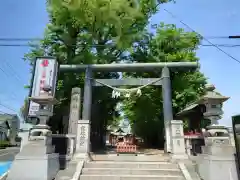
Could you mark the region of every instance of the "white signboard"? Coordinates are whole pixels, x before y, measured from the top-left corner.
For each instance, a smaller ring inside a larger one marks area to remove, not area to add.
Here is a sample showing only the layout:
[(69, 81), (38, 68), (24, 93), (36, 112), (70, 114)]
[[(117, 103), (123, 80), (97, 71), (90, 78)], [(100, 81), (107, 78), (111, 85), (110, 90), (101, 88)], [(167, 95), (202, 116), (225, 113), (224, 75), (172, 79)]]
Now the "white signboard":
[[(56, 59), (47, 57), (48, 58), (40, 57), (42, 58), (37, 58), (36, 61), (35, 70), (33, 80), (31, 97), (34, 97), (39, 96), (42, 89), (45, 85), (50, 85), (48, 86), (52, 87), (52, 92), (51, 92), (53, 96), (55, 95), (55, 91), (57, 78), (58, 68), (58, 63)], [(36, 115), (36, 113), (39, 109), (40, 105), (31, 101), (30, 102), (29, 107), (28, 116), (33, 117), (37, 116)], [(53, 109), (51, 106), (50, 110), (52, 111)]]

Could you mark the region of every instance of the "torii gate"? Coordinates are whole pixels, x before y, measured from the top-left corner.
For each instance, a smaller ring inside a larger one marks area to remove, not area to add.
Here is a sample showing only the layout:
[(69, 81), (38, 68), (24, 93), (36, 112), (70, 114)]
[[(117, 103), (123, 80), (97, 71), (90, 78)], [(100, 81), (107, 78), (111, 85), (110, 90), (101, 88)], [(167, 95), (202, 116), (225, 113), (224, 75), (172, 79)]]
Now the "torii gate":
[[(85, 72), (84, 97), (82, 118), (81, 122), (87, 126), (78, 127), (77, 138), (80, 142), (80, 134), (84, 135), (86, 130), (87, 136), (82, 144), (86, 143), (83, 149), (84, 153), (89, 152), (90, 130), (91, 113), (92, 97), (92, 86), (101, 86), (105, 84), (116, 87), (117, 86), (142, 86), (147, 84), (150, 82), (155, 82), (151, 85), (162, 85), (163, 110), (164, 114), (165, 136), (165, 150), (170, 153), (172, 149), (171, 130), (170, 125), (171, 120), (173, 120), (172, 103), (171, 89), (170, 70), (173, 69), (194, 69), (198, 67), (198, 62), (171, 62), (167, 63), (143, 63), (121, 64), (101, 64), (79, 65), (60, 65), (60, 72)], [(114, 79), (92, 79), (92, 73), (95, 72), (139, 72), (137, 71), (146, 72), (155, 70), (159, 70), (162, 69), (161, 78), (158, 82), (157, 78), (136, 78)], [(79, 146), (77, 141), (77, 149)]]

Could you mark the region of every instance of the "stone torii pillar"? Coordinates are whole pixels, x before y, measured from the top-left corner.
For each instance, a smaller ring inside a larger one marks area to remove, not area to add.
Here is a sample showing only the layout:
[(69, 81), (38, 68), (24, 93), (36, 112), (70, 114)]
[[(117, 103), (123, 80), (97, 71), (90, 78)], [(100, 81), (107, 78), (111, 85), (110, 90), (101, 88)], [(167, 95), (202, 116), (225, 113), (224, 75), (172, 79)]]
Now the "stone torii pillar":
[(171, 132), (171, 120), (173, 120), (172, 103), (172, 95), (171, 86), (170, 73), (168, 68), (166, 67), (165, 66), (162, 70), (162, 89), (163, 107), (164, 118), (165, 134), (165, 151), (169, 153), (172, 152)]
[[(92, 80), (92, 72), (135, 72), (139, 71), (146, 72), (162, 69), (162, 90), (164, 118), (165, 132), (165, 150), (168, 152), (172, 152), (172, 146), (173, 142), (172, 141), (171, 122), (173, 119), (172, 109), (171, 84), (169, 69), (173, 69), (176, 68), (180, 69), (182, 68), (186, 69), (197, 68), (199, 64), (196, 62), (173, 62), (169, 63), (143, 63), (121, 64), (102, 64), (80, 65), (60, 65), (60, 71), (82, 72), (86, 71), (85, 78), (84, 92), (83, 115), (83, 120), (78, 122), (80, 123), (79, 128), (78, 135), (82, 136), (80, 138), (80, 143), (83, 148), (83, 152), (89, 152), (90, 142), (90, 127), (92, 96), (92, 87), (94, 83), (97, 84), (97, 81)], [(111, 79), (103, 79), (105, 83), (111, 85), (115, 86), (134, 85), (145, 85), (149, 79), (134, 78), (130, 80), (117, 80), (111, 81)]]
[(90, 120), (91, 118), (91, 112), (92, 96), (92, 70), (89, 66), (86, 70), (85, 75), (84, 93), (83, 107), (82, 118), (84, 120)]

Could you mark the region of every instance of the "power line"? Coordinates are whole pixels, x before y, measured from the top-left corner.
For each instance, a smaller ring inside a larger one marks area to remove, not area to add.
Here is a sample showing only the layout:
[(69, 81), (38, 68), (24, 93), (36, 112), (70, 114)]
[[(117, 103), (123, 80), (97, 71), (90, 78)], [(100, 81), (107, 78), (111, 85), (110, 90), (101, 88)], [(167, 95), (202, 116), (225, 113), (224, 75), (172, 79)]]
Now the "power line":
[[(221, 47), (232, 48), (236, 47), (240, 47), (240, 44), (215, 44), (216, 46)], [(210, 44), (200, 44), (200, 46), (212, 47), (216, 47)]]
[(0, 110), (0, 113), (8, 115), (13, 115), (11, 114), (10, 114)]
[[(8, 79), (9, 76), (7, 72), (6, 74), (6, 71), (1, 67), (0, 66), (0, 71), (2, 71)], [(17, 96), (14, 91), (11, 91), (11, 95), (16, 99), (17, 99)], [(1, 105), (1, 104), (0, 103), (0, 105)]]
[(8, 115), (12, 115), (13, 114), (7, 113), (5, 112), (0, 110), (0, 113)]
[[(21, 83), (21, 85), (23, 81), (22, 80), (18, 74), (15, 70), (11, 65), (12, 64), (9, 64), (4, 58), (3, 60), (7, 66), (12, 70), (9, 71), (14, 73), (12, 74), (14, 78), (15, 76), (15, 79)], [(24, 86), (24, 83), (23, 84)]]
[[(7, 113), (3, 111), (0, 110), (0, 114), (1, 112), (2, 114), (11, 116), (15, 114), (13, 114)], [(17, 115), (19, 114), (17, 113), (16, 111)]]
[(0, 44), (1, 47), (26, 47), (35, 46), (35, 45), (21, 44)]
[(4, 104), (3, 105), (0, 101), (0, 106), (1, 106), (5, 108), (14, 112), (18, 112), (16, 110)]
[(5, 70), (1, 67), (0, 66), (0, 71), (2, 71), (6, 76), (7, 78), (8, 76), (8, 75)]
[(39, 38), (0, 38), (0, 41), (40, 41), (43, 39)]
[(218, 45), (214, 44), (206, 38), (192, 28), (181, 20), (176, 17), (178, 16), (176, 16), (172, 13), (169, 11), (165, 9), (163, 10), (165, 11), (169, 14), (175, 19), (176, 19), (182, 24), (189, 29), (197, 34), (203, 39), (216, 48), (223, 53), (229, 57), (233, 60), (239, 63), (240, 63), (240, 59), (239, 61), (238, 59), (234, 57), (230, 54), (220, 48)]
[[(36, 41), (40, 41), (44, 38), (1, 38), (0, 36), (0, 41), (9, 42), (22, 42), (29, 41), (27, 42)], [(240, 35), (235, 35), (233, 36), (205, 36), (206, 38), (211, 39), (239, 39), (240, 37)], [(184, 37), (187, 38), (192, 38), (190, 37)]]
[[(232, 48), (236, 47), (240, 47), (240, 44), (200, 44), (200, 46), (213, 47), (217, 47), (215, 46), (221, 47)], [(27, 45), (29, 44), (0, 44), (0, 47), (28, 47), (37, 46), (37, 44)], [(99, 47), (99, 46), (101, 47), (106, 46), (106, 47), (110, 45), (76, 45), (79, 47), (87, 47), (85, 46), (94, 47)]]

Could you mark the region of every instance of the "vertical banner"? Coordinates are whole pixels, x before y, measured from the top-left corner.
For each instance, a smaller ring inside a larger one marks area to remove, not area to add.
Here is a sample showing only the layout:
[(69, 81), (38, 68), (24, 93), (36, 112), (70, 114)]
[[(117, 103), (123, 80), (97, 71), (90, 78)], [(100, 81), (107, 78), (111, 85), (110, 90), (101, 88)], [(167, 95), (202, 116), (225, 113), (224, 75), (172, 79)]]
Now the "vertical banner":
[[(42, 91), (43, 87), (47, 85), (51, 87), (52, 89), (51, 93), (54, 97), (55, 93), (57, 79), (58, 67), (58, 63), (56, 59), (52, 57), (38, 57), (37, 59), (36, 57), (35, 69), (33, 77), (33, 81), (31, 89), (31, 97), (35, 97), (39, 96)], [(30, 117), (36, 117), (36, 113), (39, 109), (40, 105), (31, 101), (30, 101), (28, 113), (29, 118)], [(51, 107), (50, 110), (53, 111), (53, 107)]]

